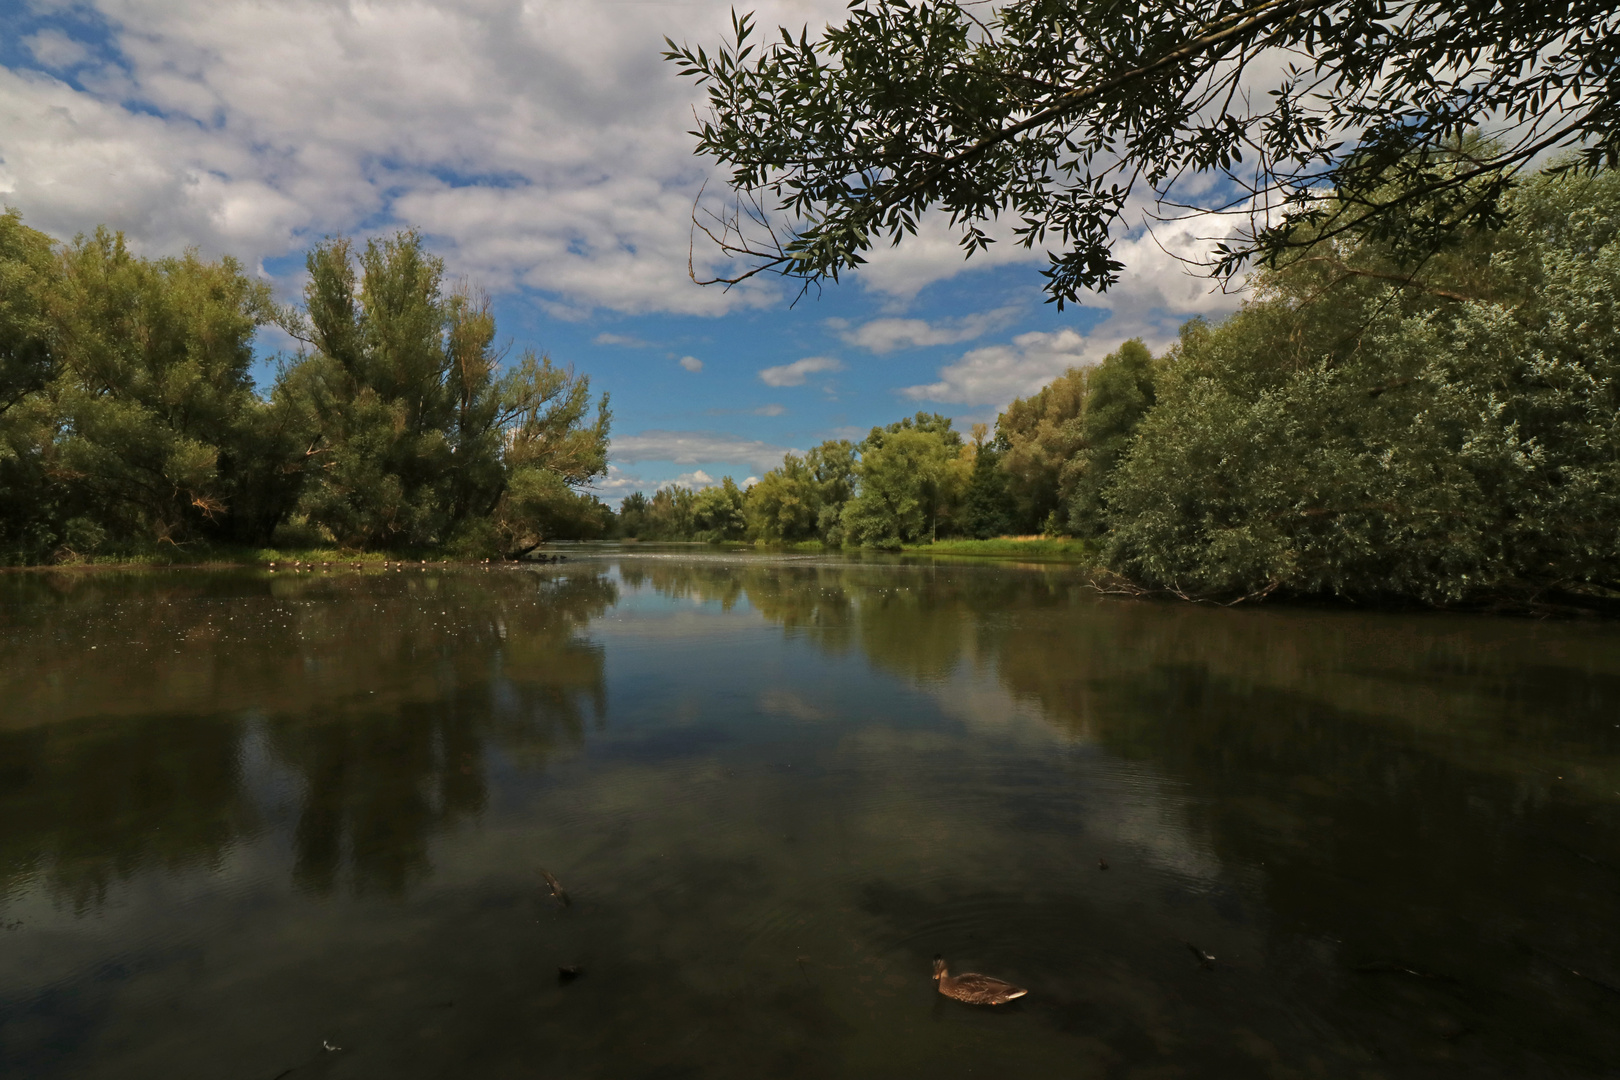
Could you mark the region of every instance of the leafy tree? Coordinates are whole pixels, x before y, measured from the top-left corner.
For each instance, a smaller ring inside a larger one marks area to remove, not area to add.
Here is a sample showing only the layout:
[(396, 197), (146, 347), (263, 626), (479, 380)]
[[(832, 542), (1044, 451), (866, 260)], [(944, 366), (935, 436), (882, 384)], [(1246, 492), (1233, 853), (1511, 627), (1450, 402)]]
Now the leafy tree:
[[(1592, 178), (1547, 174), (1527, 183), (1508, 199), (1509, 225), (1502, 233), (1476, 238), (1477, 279), (1460, 259), (1434, 289), (1419, 293), (1360, 275), (1323, 281), (1321, 263), (1301, 263), (1271, 276), (1261, 297), (1218, 328), (1193, 328), (1166, 369), (1157, 399), (1105, 493), (1111, 562), (1139, 580), (1193, 591), (1391, 594), (1447, 601), (1509, 590), (1614, 588), (1620, 581), (1620, 317), (1620, 181), (1608, 171)], [(1347, 266), (1385, 258), (1373, 233), (1341, 252)], [(1500, 290), (1501, 299), (1470, 299), (1461, 290), (1473, 279)]]
[(795, 454), (785, 454), (782, 466), (769, 471), (748, 490), (746, 509), (752, 533), (760, 539), (772, 542), (798, 542), (817, 535), (818, 518), (822, 507), (820, 488), (804, 459)]
[(857, 494), (844, 506), (840, 519), (844, 541), (858, 545), (889, 548), (933, 538), (950, 530), (954, 508), (971, 468), (971, 452), (965, 452), (959, 432), (952, 430), (949, 420), (936, 414), (922, 414), (872, 431), (860, 447)]
[(59, 273), (51, 238), (24, 225), (15, 210), (0, 215), (0, 561), (21, 560), (48, 551), (59, 543), (65, 508), (50, 474), (58, 416), (54, 402), (42, 392), (56, 379), (60, 367), (51, 346), (52, 331), (47, 307)]
[(72, 489), (81, 506), (79, 532), (174, 542), (207, 535), (261, 539), (286, 506), (255, 506), (256, 513), (232, 513), (238, 495), (274, 501), (275, 491), (264, 491), (264, 474), (281, 467), (250, 377), (253, 335), (271, 316), (267, 286), (248, 279), (233, 259), (207, 264), (194, 253), (149, 262), (130, 253), (122, 236), (101, 229), (62, 252), (60, 279), (52, 299), (53, 347), (62, 372), (49, 391), (63, 424), (52, 449), (54, 477)]
[(606, 395), (590, 420), (589, 380), (529, 354), (502, 376), (488, 301), (442, 291), (443, 262), (425, 252), (420, 235), (406, 231), (381, 242), (371, 240), (357, 258), (348, 239), (328, 239), (309, 253), (306, 315), (288, 311), (283, 324), (315, 351), (286, 372), (277, 390), (306, 411), (317, 434), (306, 456), (319, 461), (304, 489), (300, 510), (341, 542), (355, 547), (421, 545), (446, 541), (469, 527), (481, 532), (488, 518), (508, 554), (529, 550), (574, 509), (562, 489), (576, 487), (605, 472), (609, 418)]
[(1010, 488), (1008, 474), (1004, 467), (1004, 453), (996, 443), (988, 440), (983, 425), (975, 425), (973, 465), (963, 496), (961, 514), (962, 533), (972, 538), (989, 539), (1013, 530), (1018, 510), (1017, 501)]
[(1086, 406), (1078, 424), (1080, 448), (1066, 465), (1062, 481), (1069, 494), (1068, 525), (1077, 535), (1094, 536), (1104, 529), (1105, 490), (1136, 429), (1155, 402), (1153, 357), (1140, 340), (1129, 340), (1087, 374)]
[(647, 529), (649, 501), (644, 493), (637, 491), (623, 498), (618, 513), (618, 535), (631, 538), (641, 538)]
[(854, 444), (846, 440), (828, 440), (811, 449), (806, 458), (806, 464), (817, 487), (819, 506), (816, 518), (816, 529), (824, 543), (842, 544), (841, 516), (844, 505), (853, 497), (858, 479), (858, 451)]
[(782, 466), (769, 472), (748, 490), (746, 510), (752, 535), (769, 542), (794, 542), (818, 538), (837, 542), (839, 513), (855, 492), (857, 461), (855, 446), (846, 440), (829, 440), (811, 449), (803, 458), (793, 454), (786, 455)]
[[(845, 21), (815, 38), (782, 30), (779, 41), (756, 39), (751, 17), (733, 15), (730, 41), (711, 51), (670, 44), (666, 57), (708, 90), (711, 113), (694, 131), (699, 152), (728, 167), (739, 210), (705, 229), (745, 267), (718, 280), (732, 284), (768, 269), (812, 284), (857, 267), (880, 237), (899, 243), (929, 209), (947, 216), (968, 255), (989, 245), (984, 222), (1010, 215), (1024, 246), (1055, 244), (1046, 290), (1060, 305), (1118, 279), (1112, 242), (1140, 187), (1161, 212), (1226, 211), (1252, 215), (1250, 230), (1223, 251), (1218, 269), (1230, 273), (1250, 257), (1357, 233), (1385, 242), (1400, 262), (1421, 258), (1478, 225), (1500, 223), (1501, 201), (1525, 166), (1553, 147), (1579, 147), (1587, 167), (1620, 158), (1620, 10), (1607, 0), (1548, 5), (1436, 0), (1169, 0), (1095, 4), (1086, 0), (1014, 0), (984, 12), (968, 0), (854, 0)], [(1476, 127), (1499, 135), (1455, 169), (1458, 137)]]
[(691, 538), (695, 530), (694, 518), (696, 494), (688, 488), (672, 485), (656, 490), (647, 505), (644, 531), (640, 534), (643, 538), (658, 540), (685, 540)]
[(1065, 468), (1084, 446), (1081, 418), (1086, 406), (1088, 371), (1073, 367), (1031, 397), (1014, 400), (997, 418), (997, 441), (1005, 448), (998, 452), (1000, 468), (1006, 473), (1008, 489), (1016, 502), (1013, 526), (1025, 532), (1035, 531), (1055, 509), (1066, 504), (1072, 492), (1072, 471)]
[(694, 538), (712, 542), (716, 541), (741, 539), (746, 533), (745, 496), (734, 480), (727, 475), (720, 485), (708, 488), (698, 493), (693, 504), (692, 521), (695, 530)]

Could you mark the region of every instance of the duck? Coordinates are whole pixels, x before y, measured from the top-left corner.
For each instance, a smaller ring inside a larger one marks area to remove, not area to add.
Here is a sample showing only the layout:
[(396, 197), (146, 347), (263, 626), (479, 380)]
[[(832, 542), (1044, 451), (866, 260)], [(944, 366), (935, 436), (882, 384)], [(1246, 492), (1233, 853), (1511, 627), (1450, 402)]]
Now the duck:
[(971, 1004), (996, 1005), (1003, 1004), (1026, 995), (1028, 990), (999, 979), (976, 973), (969, 973), (953, 976), (948, 973), (946, 961), (937, 955), (934, 960), (934, 976), (941, 994)]

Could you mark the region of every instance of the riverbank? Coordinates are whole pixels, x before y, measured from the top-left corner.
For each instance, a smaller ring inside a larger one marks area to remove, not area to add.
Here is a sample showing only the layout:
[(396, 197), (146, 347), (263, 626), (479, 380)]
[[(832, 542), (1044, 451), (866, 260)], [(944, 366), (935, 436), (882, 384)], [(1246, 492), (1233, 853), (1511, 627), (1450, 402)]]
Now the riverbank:
[(1029, 538), (1001, 537), (983, 540), (955, 539), (938, 541), (928, 544), (903, 545), (902, 550), (907, 553), (941, 555), (952, 555), (1095, 564), (1097, 560), (1097, 551), (1093, 544), (1082, 539), (1037, 537)]
[(285, 548), (189, 544), (184, 546), (172, 545), (154, 550), (73, 557), (54, 562), (3, 566), (0, 570), (19, 571), (57, 571), (142, 568), (290, 566), (296, 563), (315, 565), (360, 563), (381, 565), (393, 561), (420, 562), (479, 562), (438, 550), (400, 552), (358, 552), (335, 547), (309, 548)]

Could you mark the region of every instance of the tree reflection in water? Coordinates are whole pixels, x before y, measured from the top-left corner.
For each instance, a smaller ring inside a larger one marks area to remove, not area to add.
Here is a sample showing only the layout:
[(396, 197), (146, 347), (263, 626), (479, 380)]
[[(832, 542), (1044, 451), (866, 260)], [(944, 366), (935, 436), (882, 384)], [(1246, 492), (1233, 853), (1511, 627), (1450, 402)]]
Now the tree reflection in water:
[[(97, 991), (69, 957), (59, 975), (13, 978), (16, 1006), (0, 993), (0, 1027), (54, 1051), (57, 1028), (27, 1028), (60, 984), (99, 994), (130, 1046), (150, 1047), (145, 1022), (201, 1054), (189, 1072), (229, 1059), (264, 1036), (278, 1048), (304, 1037), (310, 1015), (347, 1014), (377, 1075), (456, 1075), (484, 1053), (492, 1075), (933, 1076), (1017, 1058), (1031, 1075), (1604, 1075), (1620, 1060), (1620, 636), (1614, 627), (1302, 609), (1235, 610), (1101, 600), (1065, 570), (882, 561), (626, 557), (569, 564), (565, 573), (449, 572), (279, 577), (243, 573), (0, 577), (0, 890), (22, 897), (33, 881), (82, 912), (136, 889), (112, 889), (146, 869), (215, 868), (245, 852), (287, 856), (267, 874), (218, 878), (209, 951), (230, 954), (226, 936), (259, 929), (211, 981), (174, 959), (152, 960), (152, 975)], [(928, 958), (936, 951), (1007, 965), (1032, 994), (1017, 1010), (992, 1016), (929, 1013)], [(52, 957), (62, 941), (98, 954), (93, 924), (71, 918), (60, 938), (15, 939)], [(531, 859), (557, 868), (577, 901), (566, 913), (543, 901)], [(127, 1076), (116, 1038), (75, 1062)], [(163, 1012), (167, 984), (200, 1011), (183, 1022)], [(551, 975), (558, 963), (588, 965), (566, 990)], [(593, 737), (614, 684), (614, 726)]]
[[(874, 666), (927, 688), (965, 670), (991, 671), (1009, 695), (1079, 742), (1143, 764), (1183, 788), (1186, 824), (1267, 917), (1268, 948), (1300, 993), (1361, 1017), (1362, 1029), (1387, 1034), (1418, 1026), (1443, 1049), (1465, 1035), (1484, 1040), (1503, 1061), (1525, 1049), (1588, 1066), (1620, 1060), (1620, 1035), (1609, 1021), (1620, 986), (1620, 923), (1613, 918), (1620, 850), (1620, 654), (1612, 634), (1486, 618), (1291, 609), (1251, 611), (1103, 600), (1062, 568), (1013, 573), (990, 567), (746, 564), (738, 567), (663, 565), (647, 579), (668, 594), (724, 597), (727, 607), (745, 604), (831, 653), (857, 649)], [(903, 890), (876, 902), (897, 911), (896, 933), (915, 915)]]
[(603, 654), (583, 631), (616, 601), (616, 587), (604, 574), (583, 568), (555, 575), (440, 573), (317, 576), (114, 574), (15, 576), (5, 579), (0, 644), (0, 694), (8, 703), (0, 744), (0, 896), (37, 876), (82, 909), (102, 902), (108, 884), (154, 864), (173, 868), (218, 864), (233, 843), (257, 834), (263, 814), (244, 785), (243, 752), (257, 738), (275, 766), (292, 772), (298, 793), (295, 877), (301, 886), (319, 892), (336, 888), (345, 874), (355, 889), (398, 892), (426, 872), (429, 835), (478, 814), (484, 806), (488, 753), (493, 747), (524, 767), (539, 768), (556, 749), (579, 745), (588, 719), (604, 716)]

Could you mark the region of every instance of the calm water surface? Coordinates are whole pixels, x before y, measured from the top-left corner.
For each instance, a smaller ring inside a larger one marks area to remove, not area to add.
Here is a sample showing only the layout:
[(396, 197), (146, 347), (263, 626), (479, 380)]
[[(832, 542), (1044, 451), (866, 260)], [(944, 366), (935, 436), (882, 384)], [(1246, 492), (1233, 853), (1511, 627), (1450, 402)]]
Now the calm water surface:
[[(1297, 610), (1224, 610), (1099, 599), (1063, 570), (605, 552), (549, 568), (274, 575), (244, 571), (0, 575), (0, 1074), (10, 1078), (827, 1077), (1612, 1077), (1620, 1074), (1620, 626)], [(929, 975), (933, 954), (1030, 988), (1014, 1006), (979, 1010), (940, 998)], [(545, 893), (542, 865), (568, 888), (568, 908)]]

